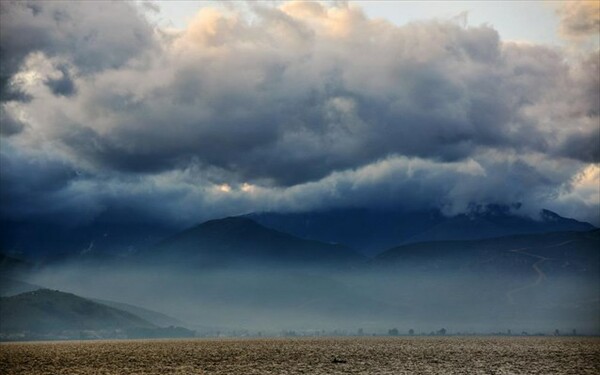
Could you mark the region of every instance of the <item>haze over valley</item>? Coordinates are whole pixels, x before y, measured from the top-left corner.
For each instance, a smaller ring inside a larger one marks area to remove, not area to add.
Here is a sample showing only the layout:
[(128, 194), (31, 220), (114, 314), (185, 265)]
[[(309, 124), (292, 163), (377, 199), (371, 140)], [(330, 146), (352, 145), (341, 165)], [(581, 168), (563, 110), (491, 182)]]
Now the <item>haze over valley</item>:
[[(443, 328), (450, 333), (507, 333), (550, 334), (556, 329), (565, 333), (598, 334), (600, 309), (596, 287), (600, 280), (599, 259), (600, 232), (591, 225), (544, 212), (550, 231), (540, 230), (544, 222), (496, 212), (496, 222), (531, 222), (532, 233), (481, 239), (409, 242), (369, 256), (347, 245), (305, 239), (261, 225), (253, 217), (266, 219), (269, 215), (249, 215), (212, 220), (166, 237), (153, 245), (122, 253), (98, 248), (63, 254), (58, 258), (30, 255), (26, 260), (4, 255), (2, 262), (2, 334), (4, 339), (68, 337), (147, 337), (236, 335), (337, 334), (387, 334), (393, 327), (404, 333), (430, 334)], [(467, 222), (460, 217), (445, 219), (455, 227), (459, 221), (464, 236), (480, 237), (483, 215), (474, 215)], [(347, 226), (351, 241), (357, 241), (354, 223), (365, 214), (348, 211), (345, 222), (329, 221), (338, 231)], [(439, 223), (426, 221), (421, 231), (439, 236)], [(381, 229), (379, 233), (386, 238), (398, 234)], [(311, 217), (339, 215), (335, 213), (312, 213)], [(391, 212), (382, 212), (381, 224), (391, 216)], [(88, 304), (85, 309), (77, 307), (85, 298)], [(51, 303), (52, 317), (43, 306)]]

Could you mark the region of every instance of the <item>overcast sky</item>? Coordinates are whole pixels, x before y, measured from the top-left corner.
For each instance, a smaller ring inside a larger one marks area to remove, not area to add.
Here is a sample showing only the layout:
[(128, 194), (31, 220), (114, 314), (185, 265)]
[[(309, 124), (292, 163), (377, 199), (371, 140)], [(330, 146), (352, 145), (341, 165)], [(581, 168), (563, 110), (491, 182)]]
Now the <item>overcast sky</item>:
[(599, 2), (289, 2), (194, 3), (190, 2), (1, 2), (0, 7), (0, 144), (2, 220), (49, 220), (83, 224), (115, 213), (114, 220), (163, 221), (186, 225), (211, 218), (254, 211), (288, 211), (350, 206), (417, 209), (439, 208), (449, 214), (464, 212), (474, 205), (522, 203), (521, 213), (532, 214), (543, 208), (600, 225), (600, 151)]

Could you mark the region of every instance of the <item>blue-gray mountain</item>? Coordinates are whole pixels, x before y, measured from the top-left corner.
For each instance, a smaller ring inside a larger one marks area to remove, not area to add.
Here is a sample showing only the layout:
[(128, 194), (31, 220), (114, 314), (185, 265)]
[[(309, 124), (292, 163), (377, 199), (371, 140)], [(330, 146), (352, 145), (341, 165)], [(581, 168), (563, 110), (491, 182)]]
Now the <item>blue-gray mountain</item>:
[(230, 217), (225, 219), (211, 220), (186, 230), (162, 241), (148, 252), (142, 254), (144, 258), (157, 259), (164, 263), (175, 263), (182, 262), (199, 266), (244, 265), (269, 265), (273, 264), (286, 265), (339, 266), (362, 263), (367, 259), (345, 246), (298, 238), (292, 235), (268, 228), (246, 217)]
[[(371, 256), (400, 244), (428, 241), (484, 239), (519, 234), (564, 231), (586, 231), (594, 228), (591, 224), (560, 216), (544, 209), (536, 219), (516, 214), (506, 206), (474, 207), (468, 213), (452, 216), (443, 215), (439, 210), (409, 212), (397, 209), (381, 210), (356, 208), (292, 213), (252, 213), (244, 216), (266, 227), (304, 239), (347, 247), (365, 255)], [(86, 258), (98, 260), (108, 256), (126, 256), (132, 253), (141, 252), (168, 237), (178, 235), (184, 228), (145, 223), (128, 222), (124, 223), (108, 222), (101, 217), (94, 221), (78, 227), (65, 227), (52, 221), (17, 222), (4, 219), (0, 221), (0, 252), (22, 254), (22, 257), (49, 262), (59, 262), (78, 254), (84, 254)]]
[(407, 243), (450, 240), (471, 240), (507, 236), (517, 234), (554, 232), (561, 231), (588, 231), (595, 228), (591, 224), (563, 217), (546, 209), (541, 211), (538, 218), (535, 218), (514, 214), (510, 207), (491, 205), (484, 207), (475, 207), (470, 212), (453, 216), (445, 216), (438, 210), (410, 212), (397, 210), (344, 209), (295, 213), (253, 213), (246, 216), (264, 225), (299, 237), (331, 243), (338, 243), (352, 248), (367, 255), (374, 255), (392, 247)]
[[(571, 329), (589, 333), (600, 333), (599, 306), (596, 287), (600, 279), (600, 235), (597, 229), (581, 230), (590, 226), (545, 212), (541, 220), (532, 222), (523, 218), (512, 219), (507, 213), (489, 217), (490, 213), (447, 219), (445, 223), (495, 222), (504, 224), (505, 228), (520, 220), (539, 232), (476, 240), (452, 240), (397, 244), (371, 259), (358, 255), (346, 246), (305, 239), (264, 226), (247, 216), (212, 220), (173, 235), (154, 245), (129, 254), (93, 255), (97, 250), (76, 253), (52, 262), (23, 263), (11, 256), (0, 264), (13, 275), (22, 275), (25, 282), (46, 285), (39, 280), (48, 280), (54, 286), (83, 295), (137, 302), (152, 309), (162, 311), (197, 325), (259, 330), (355, 328), (359, 326), (371, 330), (407, 323), (419, 330), (443, 326), (481, 332), (508, 328), (528, 330)], [(349, 216), (350, 225), (360, 215), (371, 218), (363, 224), (376, 229), (378, 217), (390, 234), (393, 212), (384, 220), (376, 211)], [(542, 229), (545, 224), (551, 229), (570, 225), (580, 230), (549, 232)], [(428, 218), (415, 216), (414, 222), (405, 221), (407, 228), (416, 228)], [(347, 231), (349, 224), (339, 215), (340, 223), (323, 221), (323, 225), (337, 225)], [(147, 328), (139, 327), (140, 336), (148, 336)]]
[(0, 250), (6, 253), (14, 253), (40, 261), (49, 262), (62, 260), (76, 254), (87, 253), (89, 257), (102, 257), (102, 254), (119, 255), (130, 253), (152, 245), (171, 234), (182, 229), (177, 227), (135, 222), (108, 222), (101, 216), (96, 220), (76, 226), (65, 226), (51, 218), (45, 220), (17, 221), (5, 219), (0, 219)]
[(13, 334), (23, 333), (35, 336), (42, 335), (58, 335), (62, 332), (67, 332), (67, 336), (78, 334), (83, 331), (112, 331), (133, 328), (156, 328), (153, 324), (135, 315), (79, 297), (73, 294), (44, 289), (28, 292), (14, 296), (0, 298), (0, 316), (2, 317), (1, 332), (4, 337)]
[(380, 254), (370, 263), (374, 266), (401, 269), (417, 269), (424, 272), (429, 272), (496, 273), (511, 275), (533, 273), (532, 266), (537, 263), (546, 275), (573, 275), (597, 277), (600, 273), (600, 228), (584, 232), (557, 232), (511, 236), (489, 239), (464, 241), (436, 241), (407, 244), (390, 249)]
[(6, 297), (0, 297), (0, 340), (64, 339), (163, 337), (194, 337), (194, 332), (181, 327), (163, 324), (168, 319), (171, 323), (175, 320), (163, 314), (129, 305), (107, 301), (98, 301), (84, 298), (76, 295), (55, 290), (40, 289)]

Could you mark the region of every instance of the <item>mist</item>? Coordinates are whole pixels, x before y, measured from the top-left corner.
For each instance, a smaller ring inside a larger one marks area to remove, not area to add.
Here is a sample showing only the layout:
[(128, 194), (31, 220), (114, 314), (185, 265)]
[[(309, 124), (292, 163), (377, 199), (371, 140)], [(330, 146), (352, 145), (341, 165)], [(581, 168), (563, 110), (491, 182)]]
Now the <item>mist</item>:
[(126, 303), (158, 311), (180, 320), (200, 335), (235, 335), (244, 332), (250, 334), (275, 335), (293, 331), (299, 334), (355, 334), (359, 331), (366, 334), (387, 334), (389, 329), (397, 328), (401, 334), (407, 334), (411, 328), (417, 334), (428, 334), (444, 328), (450, 333), (507, 333), (549, 334), (555, 330), (593, 334), (600, 332), (600, 307), (597, 293), (599, 282), (598, 273), (579, 277), (567, 276), (553, 277), (549, 282), (537, 285), (535, 273), (489, 274), (465, 270), (460, 272), (412, 270), (408, 267), (391, 270), (376, 266), (368, 262), (358, 267), (336, 268), (297, 266), (265, 266), (241, 265), (209, 268), (175, 265), (112, 264), (96, 265), (75, 263), (45, 267), (29, 275), (26, 280), (30, 283), (87, 297)]

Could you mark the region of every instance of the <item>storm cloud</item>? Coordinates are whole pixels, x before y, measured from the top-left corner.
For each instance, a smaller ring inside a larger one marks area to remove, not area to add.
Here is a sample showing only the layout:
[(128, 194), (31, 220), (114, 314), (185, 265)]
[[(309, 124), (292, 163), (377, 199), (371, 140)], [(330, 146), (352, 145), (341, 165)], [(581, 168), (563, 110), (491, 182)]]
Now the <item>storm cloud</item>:
[(599, 193), (588, 187), (598, 182), (600, 155), (598, 50), (573, 54), (557, 47), (504, 41), (491, 26), (465, 27), (449, 20), (426, 20), (398, 26), (384, 20), (368, 18), (357, 5), (292, 2), (268, 6), (252, 4), (243, 8), (202, 9), (184, 30), (164, 30), (148, 21), (141, 6), (122, 2), (3, 2), (1, 7), (2, 109), (2, 202), (2, 216), (11, 218), (38, 215), (90, 218), (125, 204), (141, 215), (185, 223), (249, 211), (314, 209), (337, 206), (401, 206), (412, 208), (437, 207), (451, 213), (465, 211), (471, 204), (521, 203), (532, 210), (549, 208), (600, 224)]

